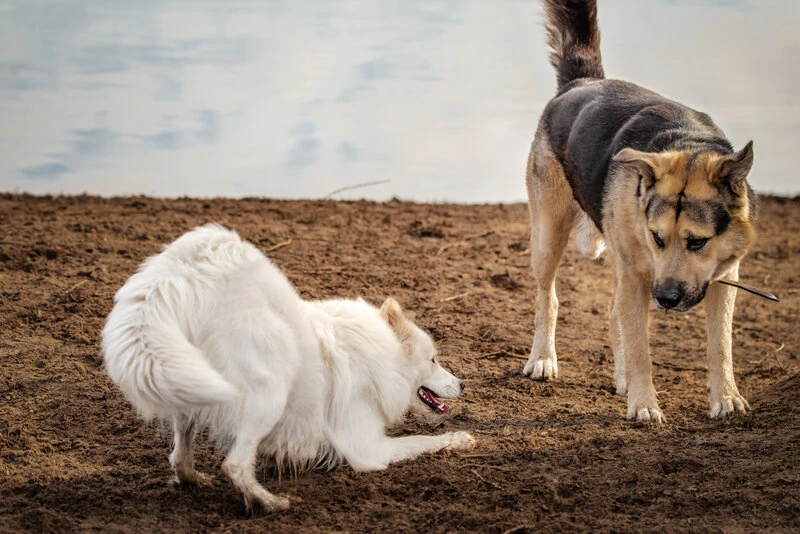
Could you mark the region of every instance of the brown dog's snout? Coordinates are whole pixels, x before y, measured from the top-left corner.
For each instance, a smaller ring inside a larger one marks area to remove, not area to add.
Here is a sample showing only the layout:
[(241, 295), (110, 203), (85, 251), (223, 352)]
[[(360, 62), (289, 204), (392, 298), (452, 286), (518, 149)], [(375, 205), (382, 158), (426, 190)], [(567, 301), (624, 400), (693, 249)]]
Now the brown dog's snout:
[(684, 285), (672, 279), (669, 279), (664, 282), (653, 286), (652, 293), (653, 299), (660, 308), (665, 309), (671, 309), (676, 307), (683, 301), (686, 291)]

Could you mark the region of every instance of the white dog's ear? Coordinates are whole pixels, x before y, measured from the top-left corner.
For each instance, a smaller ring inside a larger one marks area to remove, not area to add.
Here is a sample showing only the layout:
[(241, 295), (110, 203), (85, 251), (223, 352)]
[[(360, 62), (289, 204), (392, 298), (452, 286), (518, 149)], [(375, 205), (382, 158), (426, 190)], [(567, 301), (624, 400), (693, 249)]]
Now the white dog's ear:
[(359, 295), (356, 299), (357, 302), (364, 304), (368, 304), (368, 303), (365, 299), (360, 296)]
[(380, 310), (381, 315), (400, 340), (403, 341), (410, 333), (409, 323), (400, 304), (393, 298), (389, 297), (384, 302)]

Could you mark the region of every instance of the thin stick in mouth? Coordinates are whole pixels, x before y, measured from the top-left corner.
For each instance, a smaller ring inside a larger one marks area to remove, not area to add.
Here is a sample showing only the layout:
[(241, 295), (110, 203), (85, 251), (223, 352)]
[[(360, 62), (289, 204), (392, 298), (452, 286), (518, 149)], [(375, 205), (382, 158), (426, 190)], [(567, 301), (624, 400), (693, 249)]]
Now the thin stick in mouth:
[(717, 282), (739, 288), (754, 294), (763, 298), (777, 302), (779, 302), (779, 298), (775, 295), (767, 291), (759, 289), (755, 287), (745, 283), (739, 281), (735, 281), (726, 279), (721, 279)]

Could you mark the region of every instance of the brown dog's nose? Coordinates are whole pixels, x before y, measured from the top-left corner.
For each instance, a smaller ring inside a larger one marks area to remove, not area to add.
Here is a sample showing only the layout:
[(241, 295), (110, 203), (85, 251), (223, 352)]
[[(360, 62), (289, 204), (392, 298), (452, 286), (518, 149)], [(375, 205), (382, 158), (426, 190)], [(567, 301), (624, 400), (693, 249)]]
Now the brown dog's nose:
[(685, 293), (680, 284), (673, 281), (669, 281), (653, 289), (653, 297), (656, 302), (661, 308), (668, 309), (674, 308), (679, 305), (683, 298)]

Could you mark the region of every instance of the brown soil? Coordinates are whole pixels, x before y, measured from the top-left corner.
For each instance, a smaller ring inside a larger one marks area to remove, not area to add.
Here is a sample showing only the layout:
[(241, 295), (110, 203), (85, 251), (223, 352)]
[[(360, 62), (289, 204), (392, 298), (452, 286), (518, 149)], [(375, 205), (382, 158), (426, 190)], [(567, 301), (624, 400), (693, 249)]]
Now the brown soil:
[[(314, 201), (153, 199), (0, 195), (0, 531), (92, 531), (125, 532), (188, 531), (285, 532), (620, 531), (797, 531), (800, 526), (800, 347), (798, 269), (800, 254), (800, 200), (763, 198), (759, 242), (743, 264), (742, 279), (780, 294), (779, 305), (740, 291), (734, 327), (734, 359), (739, 388), (755, 408), (751, 415), (708, 420), (703, 305), (684, 314), (652, 312), (651, 334), (655, 381), (668, 422), (661, 426), (624, 421), (625, 401), (613, 393), (613, 370), (605, 319), (611, 293), (609, 269), (568, 252), (557, 284), (561, 305), (557, 339), (561, 375), (557, 381), (538, 384), (520, 375), (533, 337), (534, 291), (529, 266), (527, 212), (525, 205), (466, 205)], [(299, 498), (290, 512), (246, 518), (241, 500), (219, 470), (221, 456), (203, 441), (198, 450), (199, 467), (217, 476), (211, 489), (173, 487), (168, 463), (169, 435), (160, 428), (143, 425), (103, 371), (98, 354), (99, 334), (115, 292), (142, 260), (190, 228), (209, 221), (222, 222), (266, 250), (307, 298), (360, 295), (378, 304), (387, 294), (396, 296), (438, 340), (445, 364), (468, 382), (468, 389), (444, 419), (409, 420), (399, 432), (473, 431), (478, 441), (474, 452), (460, 454), (445, 452), (364, 475), (346, 468), (279, 479), (267, 471), (262, 479), (269, 489)]]

